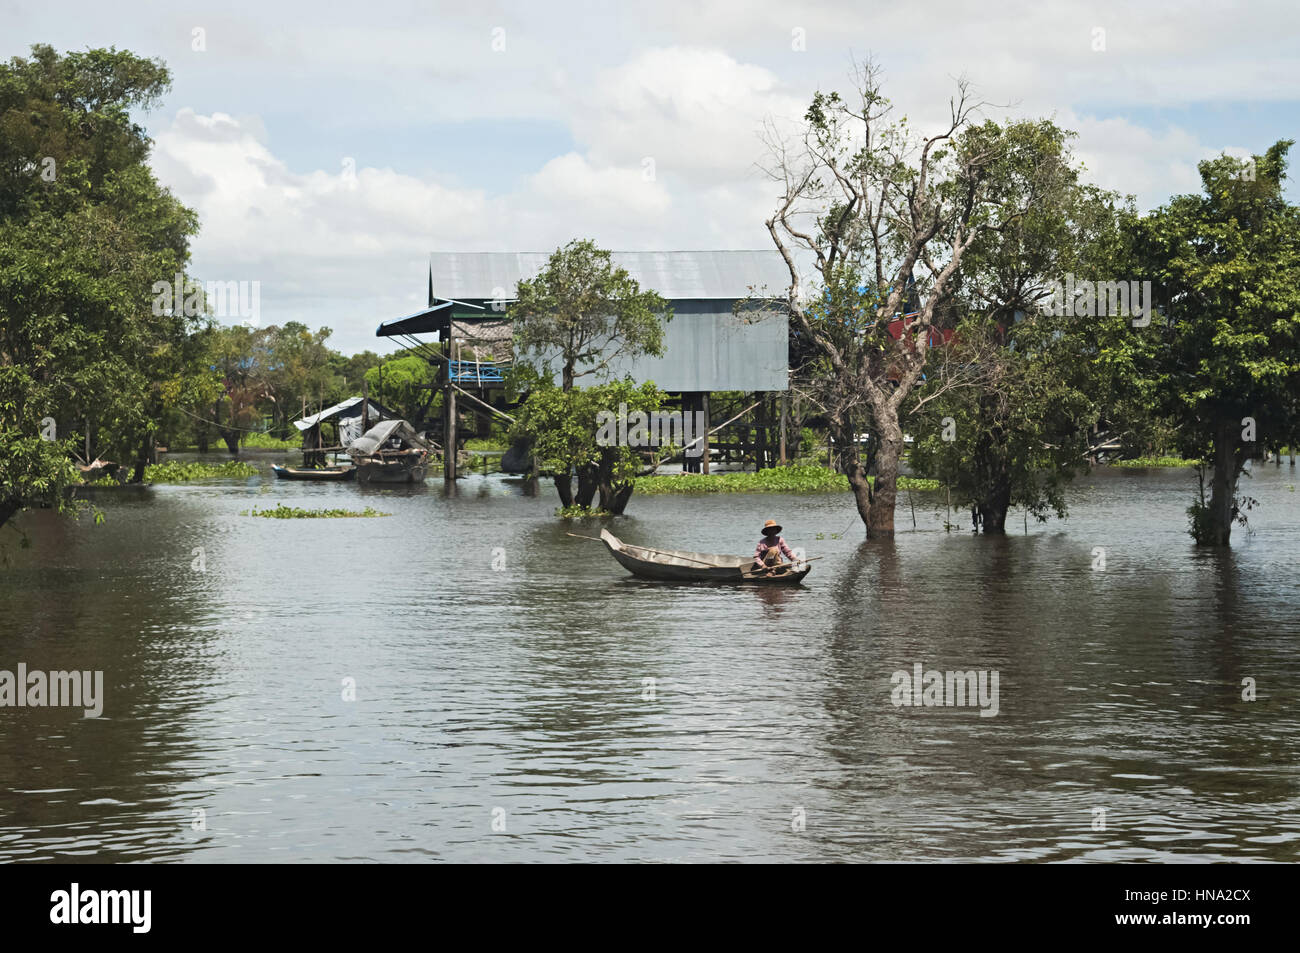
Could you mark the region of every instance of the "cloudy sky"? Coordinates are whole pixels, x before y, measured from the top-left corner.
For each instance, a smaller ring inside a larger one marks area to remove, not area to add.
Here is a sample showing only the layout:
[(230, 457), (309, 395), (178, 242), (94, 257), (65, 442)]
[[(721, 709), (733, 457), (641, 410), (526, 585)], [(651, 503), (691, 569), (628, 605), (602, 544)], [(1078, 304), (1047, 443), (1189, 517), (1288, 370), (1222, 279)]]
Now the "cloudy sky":
[(373, 334), (377, 323), (423, 307), (429, 250), (548, 250), (579, 236), (616, 249), (768, 248), (762, 221), (773, 205), (772, 186), (756, 172), (762, 118), (797, 119), (815, 89), (844, 88), (852, 58), (870, 55), (886, 69), (887, 93), (921, 129), (943, 115), (957, 76), (971, 80), (995, 117), (1046, 116), (1079, 133), (1075, 149), (1097, 184), (1134, 195), (1144, 210), (1197, 187), (1196, 161), (1222, 152), (1243, 155), (1300, 132), (1300, 26), (1292, 3), (902, 2), (799, 2), (795, 0), (664, 0), (588, 3), (411, 2), (48, 2), (0, 0), (0, 56), (22, 55), (37, 41), (63, 49), (116, 46), (165, 60), (174, 75), (174, 91), (143, 120), (156, 142), (153, 165), (162, 181), (201, 215), (191, 271), (199, 279), (261, 281), (261, 324), (297, 320), (334, 329), (333, 344), (344, 351), (392, 349)]

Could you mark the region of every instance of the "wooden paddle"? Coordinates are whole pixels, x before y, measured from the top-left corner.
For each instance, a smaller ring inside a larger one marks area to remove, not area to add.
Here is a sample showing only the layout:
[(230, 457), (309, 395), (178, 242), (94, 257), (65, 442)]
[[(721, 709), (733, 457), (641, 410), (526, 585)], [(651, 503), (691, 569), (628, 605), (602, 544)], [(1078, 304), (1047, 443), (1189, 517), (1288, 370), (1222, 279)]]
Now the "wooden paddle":
[[(742, 578), (746, 579), (767, 578), (775, 577), (779, 578), (795, 570), (791, 569), (786, 570), (775, 574), (767, 570), (760, 570), (748, 572), (742, 572)], [(787, 564), (783, 564), (784, 567), (792, 567), (796, 565), (800, 565), (823, 558), (823, 556), (820, 556), (802, 560), (797, 563), (793, 562)]]
[[(675, 553), (667, 552), (635, 544), (626, 544), (630, 547), (669, 557), (683, 560), (712, 568), (727, 568), (725, 567), (720, 567), (713, 563), (694, 559)], [(592, 537), (579, 534), (565, 533), (569, 536), (596, 541), (603, 542), (605, 541), (597, 537)]]

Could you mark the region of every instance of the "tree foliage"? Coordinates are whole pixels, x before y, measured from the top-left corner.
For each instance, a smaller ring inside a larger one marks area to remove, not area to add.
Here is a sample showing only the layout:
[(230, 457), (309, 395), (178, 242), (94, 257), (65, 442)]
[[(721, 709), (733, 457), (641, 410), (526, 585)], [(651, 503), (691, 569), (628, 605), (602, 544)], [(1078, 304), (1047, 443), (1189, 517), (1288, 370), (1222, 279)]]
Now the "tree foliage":
[(1290, 140), (1283, 140), (1245, 162), (1226, 156), (1199, 163), (1202, 193), (1176, 197), (1139, 223), (1135, 253), (1152, 273), (1165, 305), (1165, 319), (1156, 325), (1158, 345), (1143, 367), (1160, 407), (1177, 425), (1182, 456), (1209, 461), (1210, 499), (1198, 498), (1189, 511), (1192, 535), (1200, 544), (1228, 545), (1233, 524), (1241, 520), (1251, 501), (1238, 493), (1238, 481), (1250, 456), (1294, 442), (1300, 397), (1300, 209), (1286, 202), (1283, 194)]
[[(146, 162), (151, 144), (130, 111), (153, 106), (170, 86), (164, 64), (112, 49), (60, 54), (47, 46), (34, 46), (30, 58), (15, 57), (0, 68), (0, 524), (25, 504), (63, 505), (63, 489), (77, 474), (67, 455), (92, 447), (91, 454), (136, 455), (137, 471), (144, 469), (142, 455), (170, 401), (185, 400), (203, 385), (191, 378), (203, 375), (195, 340), (203, 322), (180, 314), (153, 314), (151, 285), (185, 270), (189, 237), (198, 229), (195, 215), (158, 184)], [(56, 421), (57, 448), (41, 443), (42, 419)]]
[[(652, 383), (637, 385), (626, 379), (584, 388), (564, 389), (550, 384), (534, 389), (519, 409), (511, 436), (529, 440), (536, 454), (555, 475), (562, 506), (588, 508), (599, 493), (599, 509), (615, 514), (623, 512), (634, 488), (633, 480), (641, 466), (641, 459), (634, 449), (618, 444), (603, 446), (597, 440), (602, 412), (617, 414), (624, 407), (630, 416), (638, 411), (649, 413), (659, 410), (665, 395)], [(578, 484), (576, 493), (571, 489), (574, 475)]]
[(441, 406), (441, 396), (433, 386), (437, 383), (437, 368), (423, 357), (409, 354), (396, 357), (366, 371), (365, 376), (370, 395), (417, 425), (434, 416), (437, 408)]
[[(1087, 465), (1090, 432), (1104, 416), (1113, 368), (1107, 358), (1109, 342), (1131, 332), (1126, 316), (1078, 318), (1045, 310), (1053, 284), (1072, 274), (1100, 280), (1124, 265), (1118, 252), (1120, 219), (1133, 214), (1112, 195), (1085, 184), (1068, 148), (1073, 135), (1044, 120), (998, 124), (988, 121), (963, 134), (962, 148), (985, 149), (1000, 142), (988, 171), (989, 194), (1007, 210), (1004, 227), (984, 231), (967, 251), (953, 291), (958, 322), (948, 357), (922, 386), (909, 426), (915, 441), (909, 460), (915, 471), (940, 478), (952, 489), (955, 503), (971, 506), (976, 528), (1003, 533), (1009, 508), (1021, 505), (1037, 519), (1066, 515), (1065, 485)], [(973, 387), (945, 387), (949, 367), (968, 374), (972, 364), (980, 368)]]
[(591, 240), (574, 240), (554, 252), (538, 277), (518, 282), (515, 303), (510, 306), (517, 354), (547, 377), (558, 363), (562, 389), (570, 391), (579, 377), (607, 372), (615, 359), (663, 354), (663, 322), (672, 320), (671, 306), (653, 290), (642, 289), (626, 270), (613, 264), (611, 252), (599, 248)]

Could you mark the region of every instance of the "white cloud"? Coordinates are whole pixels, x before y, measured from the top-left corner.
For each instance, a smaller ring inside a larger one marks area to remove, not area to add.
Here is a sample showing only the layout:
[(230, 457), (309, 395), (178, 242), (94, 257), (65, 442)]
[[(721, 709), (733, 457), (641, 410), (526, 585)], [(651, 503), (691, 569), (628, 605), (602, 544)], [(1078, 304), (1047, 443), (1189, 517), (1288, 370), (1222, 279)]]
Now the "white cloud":
[(1068, 113), (1057, 118), (1058, 124), (1080, 133), (1075, 145), (1076, 154), (1088, 169), (1086, 178), (1100, 186), (1124, 195), (1133, 194), (1139, 197), (1139, 210), (1144, 211), (1166, 200), (1170, 195), (1198, 191), (1201, 185), (1195, 163), (1213, 151), (1187, 132), (1176, 127), (1157, 132), (1121, 119), (1100, 119)]
[[(709, 246), (728, 243), (728, 231), (716, 224), (737, 222), (743, 216), (730, 190), (705, 190), (680, 211), (664, 181), (646, 176), (644, 166), (597, 165), (583, 155), (568, 152), (545, 163), (514, 192), (494, 196), (376, 167), (294, 173), (260, 140), (256, 130), (225, 114), (201, 115), (183, 108), (157, 137), (153, 163), (160, 180), (200, 214), (201, 231), (194, 243), (193, 272), (203, 280), (259, 280), (264, 324), (296, 320), (333, 327), (336, 345), (351, 350), (379, 346), (372, 333), (379, 321), (408, 313), (423, 306), (425, 255), (429, 250), (551, 249), (575, 237), (590, 236), (609, 248), (647, 248), (662, 244), (665, 235), (684, 234), (694, 222), (701, 238), (679, 244)], [(680, 190), (691, 195), (690, 183), (678, 182)]]
[(653, 157), (658, 174), (688, 177), (697, 182), (716, 182), (745, 176), (752, 167), (759, 147), (757, 130), (764, 116), (796, 117), (807, 104), (784, 91), (776, 75), (763, 67), (740, 63), (721, 50), (678, 47), (647, 50), (621, 66), (601, 73), (586, 108), (574, 117), (574, 129), (596, 162), (632, 164)]
[(639, 161), (634, 165), (597, 167), (577, 153), (569, 153), (551, 160), (529, 180), (531, 195), (519, 196), (522, 201), (540, 200), (550, 207), (571, 209), (571, 214), (595, 216), (606, 222), (625, 220), (632, 217), (654, 224), (662, 222), (671, 204), (670, 196), (655, 174), (655, 164)]
[[(375, 347), (374, 325), (423, 306), (427, 250), (549, 249), (580, 236), (612, 248), (768, 247), (762, 221), (773, 205), (772, 186), (758, 174), (760, 120), (767, 116), (797, 122), (814, 89), (846, 88), (851, 54), (875, 51), (886, 70), (886, 92), (922, 132), (944, 119), (956, 75), (966, 75), (994, 117), (1048, 116), (1080, 133), (1076, 148), (1093, 182), (1137, 197), (1145, 209), (1198, 186), (1195, 162), (1237, 142), (1208, 145), (1187, 129), (1105, 117), (1108, 102), (1129, 106), (1296, 97), (1288, 30), (1257, 31), (1261, 12), (1216, 20), (1087, 2), (983, 8), (975, 17), (956, 4), (926, 8), (922, 30), (912, 7), (731, 1), (693, 6), (687, 21), (673, 5), (648, 5), (633, 12), (588, 11), (578, 18), (507, 15), (501, 10), (438, 20), (441, 54), (433, 66), (419, 54), (428, 38), (390, 24), (311, 22), (292, 37), (212, 27), (208, 53), (176, 63), (177, 72), (209, 78), (235, 43), (245, 69), (226, 73), (234, 84), (253, 82), (281, 116), (310, 91), (312, 105), (331, 104), (318, 123), (334, 129), (379, 117), (404, 129), (429, 121), (490, 120), (504, 130), (499, 140), (432, 140), (417, 174), (411, 152), (371, 138), (358, 146), (356, 169), (322, 168), (309, 149), (293, 152), (296, 170), (277, 147), (277, 114), (249, 112), (247, 97), (233, 100), (229, 113), (181, 108), (158, 136), (154, 164), (161, 179), (200, 214), (203, 230), (194, 243), (196, 274), (207, 279), (261, 279), (264, 319), (330, 324), (343, 348)], [(507, 148), (525, 159), (525, 172), (465, 187), (478, 155)], [(524, 135), (510, 137), (510, 119), (548, 120), (572, 134), (572, 142), (543, 149)], [(494, 55), (486, 46), (496, 23), (506, 24), (508, 51)], [(1090, 47), (1094, 26), (1106, 28), (1107, 50), (1098, 54)], [(276, 94), (275, 71), (291, 67), (294, 81)], [(806, 30), (807, 51), (790, 49), (794, 27)], [(312, 77), (349, 81), (316, 91)]]

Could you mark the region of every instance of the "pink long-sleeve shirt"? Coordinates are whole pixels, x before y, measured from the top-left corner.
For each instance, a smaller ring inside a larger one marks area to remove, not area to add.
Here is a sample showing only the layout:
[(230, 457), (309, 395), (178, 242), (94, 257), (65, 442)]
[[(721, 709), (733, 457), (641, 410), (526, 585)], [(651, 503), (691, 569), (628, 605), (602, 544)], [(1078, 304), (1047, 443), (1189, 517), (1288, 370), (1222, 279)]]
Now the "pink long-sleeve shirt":
[(770, 542), (768, 537), (763, 537), (758, 544), (755, 553), (755, 562), (762, 563), (765, 555), (770, 548), (775, 547), (779, 548), (782, 555), (789, 560), (794, 560), (794, 553), (785, 541), (783, 537), (778, 536), (775, 543)]

